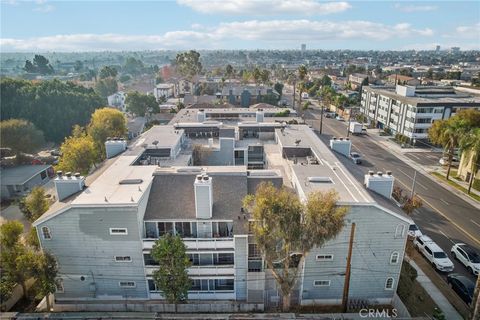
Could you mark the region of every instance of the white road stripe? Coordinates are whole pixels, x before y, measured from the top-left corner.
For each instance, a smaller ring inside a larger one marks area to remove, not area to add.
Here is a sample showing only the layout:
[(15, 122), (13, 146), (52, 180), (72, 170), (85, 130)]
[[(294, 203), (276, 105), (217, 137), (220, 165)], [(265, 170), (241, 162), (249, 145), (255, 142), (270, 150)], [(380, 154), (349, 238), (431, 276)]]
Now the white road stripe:
[(413, 154), (409, 154), (410, 156), (416, 158), (417, 160), (421, 160), (419, 157)]
[(455, 244), (455, 242), (450, 239), (443, 231), (439, 230), (440, 233), (444, 236), (453, 244)]
[(441, 201), (447, 205), (448, 205), (450, 204), (446, 201), (442, 199), (440, 199)]
[(479, 227), (480, 227), (480, 224), (475, 221), (474, 222), (471, 218), (470, 221)]

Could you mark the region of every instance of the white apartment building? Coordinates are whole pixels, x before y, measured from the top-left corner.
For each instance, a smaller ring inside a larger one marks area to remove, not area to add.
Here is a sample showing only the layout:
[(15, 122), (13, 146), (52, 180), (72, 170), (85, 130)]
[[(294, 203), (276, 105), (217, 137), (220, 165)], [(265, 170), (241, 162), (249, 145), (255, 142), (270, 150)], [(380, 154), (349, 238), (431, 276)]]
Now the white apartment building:
[(363, 87), (361, 99), (361, 110), (376, 127), (382, 129), (386, 128), (390, 129), (393, 134), (400, 133), (412, 139), (427, 139), (428, 135), (428, 130), (434, 121), (448, 118), (455, 114), (458, 110), (466, 108), (473, 108), (480, 109), (480, 92), (466, 92), (459, 88), (434, 86), (413, 86), (397, 85), (396, 87), (378, 86), (367, 86)]

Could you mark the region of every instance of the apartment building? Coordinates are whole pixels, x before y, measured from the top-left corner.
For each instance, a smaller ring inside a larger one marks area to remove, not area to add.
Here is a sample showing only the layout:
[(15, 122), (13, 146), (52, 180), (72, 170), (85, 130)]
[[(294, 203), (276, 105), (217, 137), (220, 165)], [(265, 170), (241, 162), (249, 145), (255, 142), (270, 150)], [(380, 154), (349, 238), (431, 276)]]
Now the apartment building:
[(303, 201), (311, 191), (335, 189), (339, 195), (339, 204), (349, 207), (343, 231), (323, 247), (314, 249), (305, 260), (293, 297), (299, 304), (339, 304), (342, 299), (349, 239), (353, 222), (356, 226), (353, 249), (349, 299), (370, 304), (390, 304), (397, 288), (410, 220), (390, 200), (394, 178), (391, 173), (365, 174), (365, 187), (352, 176), (337, 158), (338, 154), (348, 152), (352, 142), (347, 139), (332, 139), (330, 147), (324, 144), (308, 126), (274, 122), (274, 118), (258, 116), (253, 122), (243, 118), (218, 121), (197, 121), (204, 116), (200, 110), (190, 110), (198, 119), (183, 118), (184, 122), (174, 121), (172, 125), (154, 126), (127, 148), (122, 140), (111, 140), (106, 146), (111, 156), (117, 154), (115, 160), (103, 173), (87, 184), (83, 176), (59, 173), (55, 181), (59, 200), (35, 223), (42, 248), (54, 254), (58, 261), (60, 282), (55, 297), (57, 303), (73, 305), (83, 300), (97, 305), (98, 309), (127, 300), (145, 304), (145, 311), (152, 301), (162, 301), (162, 295), (152, 279), (152, 272), (158, 267), (150, 255), (154, 242), (165, 233), (179, 234), (183, 239), (192, 264), (188, 271), (193, 283), (188, 296), (191, 301), (228, 301), (231, 305), (254, 304), (261, 309), (276, 306), (281, 299), (273, 277), (266, 267), (249, 231), (250, 214), (241, 206), (246, 194), (253, 194), (260, 183), (269, 181), (278, 187), (283, 185), (293, 189)]
[(389, 128), (393, 134), (400, 133), (412, 139), (427, 139), (428, 135), (428, 130), (434, 121), (443, 119), (447, 119), (453, 115), (459, 110), (466, 108), (473, 108), (480, 109), (480, 93), (462, 91), (462, 88), (455, 88), (447, 86), (413, 86), (397, 85), (396, 87), (382, 86), (369, 86), (363, 87), (361, 99), (361, 110), (375, 126), (382, 129)]

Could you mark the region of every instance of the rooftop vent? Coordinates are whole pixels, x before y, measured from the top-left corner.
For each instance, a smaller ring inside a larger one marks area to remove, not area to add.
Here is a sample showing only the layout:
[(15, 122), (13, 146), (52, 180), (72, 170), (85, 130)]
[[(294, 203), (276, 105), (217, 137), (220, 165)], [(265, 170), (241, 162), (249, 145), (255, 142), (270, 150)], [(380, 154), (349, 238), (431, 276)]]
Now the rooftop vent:
[(348, 157), (350, 156), (352, 142), (349, 140), (345, 140), (342, 138), (338, 138), (341, 140), (337, 140), (334, 136), (330, 141), (330, 148), (335, 151), (344, 155)]
[(105, 142), (106, 158), (111, 158), (117, 155), (126, 150), (127, 146), (127, 144), (126, 140), (118, 138), (114, 138)]
[(118, 182), (120, 183), (118, 184), (123, 185), (128, 185), (139, 184), (143, 183), (143, 180), (141, 179), (124, 179)]
[(78, 172), (72, 177), (72, 172), (67, 172), (64, 177), (62, 172), (58, 170), (57, 175), (58, 176), (54, 179), (54, 183), (58, 199), (60, 201), (82, 190), (85, 186), (85, 177), (81, 176)]
[(329, 177), (323, 177), (318, 176), (314, 177), (308, 177), (308, 181), (312, 183), (333, 183), (332, 179)]

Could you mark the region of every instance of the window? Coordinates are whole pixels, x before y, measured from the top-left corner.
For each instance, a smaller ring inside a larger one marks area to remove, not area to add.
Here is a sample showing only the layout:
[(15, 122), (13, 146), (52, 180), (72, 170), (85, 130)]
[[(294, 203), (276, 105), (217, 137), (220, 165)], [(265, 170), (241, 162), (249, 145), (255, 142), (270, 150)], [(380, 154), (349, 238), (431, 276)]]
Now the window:
[(40, 174), (41, 179), (44, 180), (47, 176), (47, 175), (46, 171), (42, 171)]
[(234, 290), (234, 280), (232, 279), (215, 279), (215, 290), (219, 290), (223, 291), (230, 290)]
[(333, 255), (331, 254), (319, 254), (321, 255), (317, 255), (316, 258), (317, 261), (332, 261), (333, 259)]
[(146, 266), (153, 265), (159, 265), (159, 263), (154, 260), (150, 254), (145, 253), (143, 254), (144, 258), (144, 262)]
[(248, 258), (251, 259), (256, 259), (261, 258), (261, 253), (256, 244), (254, 243), (249, 243), (248, 246)]
[(196, 223), (184, 222), (176, 222), (175, 225), (175, 230), (178, 235), (183, 238), (187, 238), (196, 237)]
[(427, 247), (424, 248), (428, 255), (429, 254), (431, 257), (432, 253), (432, 252), (429, 247), (425, 246)]
[(402, 224), (398, 225), (397, 226), (395, 232), (395, 238), (403, 238), (404, 236), (405, 230), (405, 226)]
[(391, 255), (390, 259), (390, 263), (393, 264), (397, 264), (399, 260), (399, 253), (397, 252), (393, 252)]
[(215, 262), (214, 260), (215, 265), (233, 265), (234, 263), (234, 254), (232, 253), (217, 253), (219, 254), (215, 254), (214, 256)]
[(159, 222), (158, 225), (159, 235), (160, 237), (168, 233), (173, 234), (173, 223), (171, 222)]
[(153, 222), (145, 222), (145, 232), (146, 238), (158, 238), (158, 234), (157, 223)]
[(48, 240), (50, 240), (52, 238), (50, 230), (48, 227), (44, 226), (43, 228), (42, 226), (42, 235), (43, 239)]
[(110, 235), (127, 235), (128, 233), (127, 228), (112, 228), (108, 229), (110, 230)]
[(158, 289), (154, 281), (155, 280), (149, 279), (148, 280), (148, 287), (150, 292), (157, 292), (158, 290)]
[(116, 256), (114, 257), (115, 261), (116, 262), (131, 262), (132, 260), (130, 256)]
[(330, 286), (330, 280), (314, 280), (313, 286), (316, 287), (325, 287)]
[(385, 285), (385, 289), (388, 290), (393, 290), (394, 282), (394, 278), (390, 277), (386, 279)]
[(134, 288), (136, 287), (136, 283), (133, 281), (120, 281), (119, 283), (119, 287), (124, 288)]
[(63, 279), (59, 278), (55, 283), (56, 294), (57, 293), (63, 293), (64, 291)]

